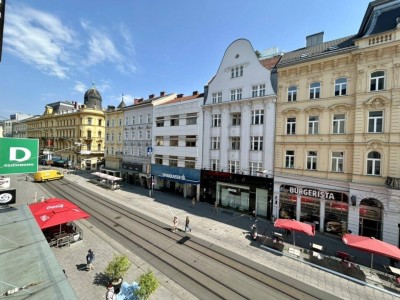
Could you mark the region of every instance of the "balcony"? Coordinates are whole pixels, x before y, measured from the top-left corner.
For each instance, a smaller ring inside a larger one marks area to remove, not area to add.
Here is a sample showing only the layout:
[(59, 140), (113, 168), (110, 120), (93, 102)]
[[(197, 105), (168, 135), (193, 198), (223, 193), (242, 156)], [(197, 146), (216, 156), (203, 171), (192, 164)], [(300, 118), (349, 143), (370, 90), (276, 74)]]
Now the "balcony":
[(400, 189), (400, 178), (392, 177), (387, 177), (386, 182), (385, 180), (385, 184), (388, 188), (395, 189)]

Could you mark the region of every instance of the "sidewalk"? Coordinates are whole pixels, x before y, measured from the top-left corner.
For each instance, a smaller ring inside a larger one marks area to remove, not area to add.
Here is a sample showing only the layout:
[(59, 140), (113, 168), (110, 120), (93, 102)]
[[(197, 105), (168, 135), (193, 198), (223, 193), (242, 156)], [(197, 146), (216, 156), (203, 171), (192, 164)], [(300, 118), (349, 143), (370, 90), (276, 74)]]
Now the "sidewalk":
[[(66, 179), (100, 193), (104, 196), (124, 204), (138, 211), (172, 226), (173, 216), (178, 216), (180, 229), (184, 231), (184, 218), (190, 215), (192, 231), (192, 235), (242, 255), (263, 265), (331, 293), (344, 299), (395, 299), (395, 296), (370, 287), (361, 285), (311, 266), (288, 255), (278, 257), (273, 253), (260, 246), (259, 241), (253, 242), (249, 236), (250, 226), (254, 223), (248, 215), (226, 210), (220, 208), (218, 213), (214, 212), (214, 207), (208, 204), (199, 202), (194, 207), (190, 199), (184, 199), (174, 194), (165, 193), (155, 190), (152, 198), (148, 197), (149, 191), (136, 186), (125, 184), (123, 189), (113, 191), (102, 188), (88, 182), (91, 173), (81, 173), (77, 174), (66, 174)], [(71, 255), (70, 249), (66, 249), (70, 258), (85, 257), (88, 247), (96, 248), (97, 236), (106, 241), (104, 246), (101, 242), (99, 247), (103, 257), (112, 257), (113, 253), (118, 252), (127, 253), (125, 249), (121, 248), (90, 226), (86, 221), (82, 221), (83, 226), (89, 226), (82, 245), (71, 246), (71, 250), (78, 253)], [(339, 238), (318, 234), (314, 237), (310, 237), (300, 234), (296, 234), (296, 246), (308, 248), (311, 241), (319, 244), (332, 251), (341, 250), (357, 256), (357, 262), (364, 261), (368, 262), (369, 254), (353, 250), (343, 244)], [(152, 299), (196, 299), (188, 291), (184, 291), (181, 287), (168, 278), (163, 278), (163, 274), (155, 273), (163, 285)], [(66, 263), (66, 270), (70, 277), (71, 284), (74, 288), (78, 285), (77, 289), (84, 289), (90, 282), (84, 284), (82, 278), (74, 273), (75, 263), (64, 257), (66, 253), (60, 254), (64, 250), (55, 249), (55, 253), (60, 260), (60, 265)], [(274, 228), (270, 221), (260, 219), (257, 221), (259, 233), (271, 236)], [(133, 281), (139, 275), (148, 269), (146, 265), (136, 259), (135, 265), (141, 267), (139, 272), (136, 267), (132, 268), (131, 274), (127, 274), (126, 278), (128, 282)], [(107, 263), (98, 261), (96, 271), (105, 269), (100, 265)], [(292, 243), (291, 235), (285, 242)], [(135, 262), (134, 254), (130, 259)], [(80, 299), (82, 294), (77, 292)], [(96, 286), (97, 291), (102, 289)], [(88, 232), (93, 231), (93, 236)], [(106, 293), (104, 288), (101, 293)], [(378, 260), (377, 256), (374, 260)]]

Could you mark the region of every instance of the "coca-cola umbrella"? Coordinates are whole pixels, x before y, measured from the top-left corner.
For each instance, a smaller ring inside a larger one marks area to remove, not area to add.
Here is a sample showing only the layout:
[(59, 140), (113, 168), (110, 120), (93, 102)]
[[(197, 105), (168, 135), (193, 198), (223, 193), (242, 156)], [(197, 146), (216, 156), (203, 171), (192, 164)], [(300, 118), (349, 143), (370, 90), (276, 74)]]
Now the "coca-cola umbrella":
[(393, 245), (376, 239), (372, 237), (361, 236), (350, 234), (346, 234), (342, 236), (342, 241), (347, 245), (351, 247), (371, 253), (371, 271), (373, 267), (373, 254), (377, 254), (400, 260), (400, 249)]
[[(315, 235), (315, 227), (309, 224), (294, 220), (288, 219), (282, 219), (279, 218), (275, 221), (274, 225), (276, 228), (280, 228), (295, 231), (304, 233), (308, 235), (313, 236)], [(293, 233), (293, 245), (295, 245), (295, 236)]]
[(38, 203), (30, 204), (29, 207), (38, 224), (41, 229), (47, 228), (77, 220), (91, 217), (87, 213), (82, 210), (77, 206), (67, 200), (63, 199), (52, 198)]

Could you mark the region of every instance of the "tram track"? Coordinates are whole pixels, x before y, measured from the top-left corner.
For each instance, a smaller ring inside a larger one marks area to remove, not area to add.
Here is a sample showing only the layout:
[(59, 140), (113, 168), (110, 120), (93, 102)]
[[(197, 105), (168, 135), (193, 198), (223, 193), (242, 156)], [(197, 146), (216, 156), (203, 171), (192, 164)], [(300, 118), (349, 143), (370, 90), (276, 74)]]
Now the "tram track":
[(208, 245), (204, 242), (189, 236), (184, 236), (172, 233), (166, 225), (117, 202), (112, 202), (103, 196), (74, 184), (67, 180), (45, 183), (45, 187), (53, 194), (70, 200), (92, 215), (91, 222), (96, 224), (113, 238), (124, 243), (127, 248), (201, 299), (315, 299), (338, 299), (313, 287), (308, 287), (303, 284), (304, 289), (296, 288), (287, 284), (291, 281), (289, 277), (285, 280), (280, 280), (269, 275), (266, 267), (255, 263), (218, 247)]

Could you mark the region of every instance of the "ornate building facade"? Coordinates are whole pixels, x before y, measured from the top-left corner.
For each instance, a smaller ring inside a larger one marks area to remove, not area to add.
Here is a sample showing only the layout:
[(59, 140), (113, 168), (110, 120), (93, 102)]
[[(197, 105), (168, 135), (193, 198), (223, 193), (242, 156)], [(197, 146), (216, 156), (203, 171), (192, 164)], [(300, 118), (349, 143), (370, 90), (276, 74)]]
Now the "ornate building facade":
[(100, 93), (93, 87), (85, 93), (83, 105), (78, 105), (77, 102), (57, 102), (46, 105), (43, 115), (26, 121), (28, 138), (35, 138), (39, 139), (40, 156), (39, 161), (46, 159), (50, 160), (54, 157), (62, 158), (69, 167), (92, 170), (97, 169), (104, 156), (105, 124), (104, 113), (101, 106), (102, 99)]
[(274, 199), (274, 215), (301, 220), (314, 223), (320, 231), (341, 234), (349, 230), (353, 233), (377, 238), (399, 246), (400, 204), (399, 180), (400, 176), (400, 89), (399, 75), (400, 57), (400, 31), (397, 18), (400, 14), (400, 3), (396, 1), (373, 1), (369, 5), (357, 35), (322, 43), (323, 33), (307, 37), (307, 47), (284, 54), (278, 66), (278, 91), (276, 133)]

